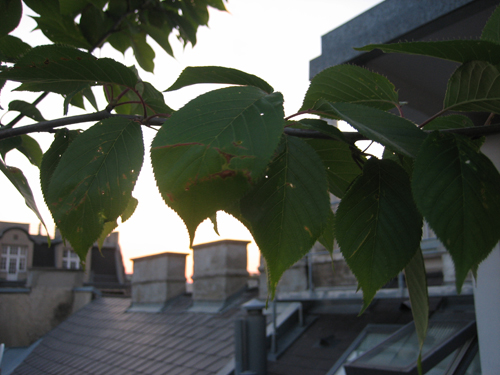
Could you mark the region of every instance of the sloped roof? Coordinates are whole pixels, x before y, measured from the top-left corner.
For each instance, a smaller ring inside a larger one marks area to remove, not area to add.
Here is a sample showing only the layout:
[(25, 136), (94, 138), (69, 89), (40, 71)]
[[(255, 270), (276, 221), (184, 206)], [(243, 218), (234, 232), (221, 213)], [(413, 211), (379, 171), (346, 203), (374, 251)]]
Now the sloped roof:
[(189, 296), (181, 296), (172, 301), (163, 312), (154, 314), (150, 313), (127, 312), (131, 299), (111, 298), (103, 298), (93, 301), (73, 315), (45, 336), (42, 341), (17, 369), (13, 374), (63, 374), (67, 375), (76, 374), (135, 374), (204, 375), (215, 374), (230, 361), (234, 353), (233, 335), (234, 331), (233, 320), (243, 312), (239, 307), (241, 303), (253, 296), (246, 292), (229, 308), (219, 314), (193, 313), (187, 311), (192, 301)]

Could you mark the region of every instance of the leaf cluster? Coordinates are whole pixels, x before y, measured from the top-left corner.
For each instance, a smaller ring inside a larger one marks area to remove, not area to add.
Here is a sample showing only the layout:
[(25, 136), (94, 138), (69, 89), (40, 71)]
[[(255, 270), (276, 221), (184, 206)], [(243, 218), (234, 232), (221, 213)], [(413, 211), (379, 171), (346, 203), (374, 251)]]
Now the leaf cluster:
[[(424, 218), (452, 256), (455, 265), (457, 291), (500, 239), (500, 199), (497, 192), (500, 174), (480, 149), (482, 141), (458, 134), (461, 129), (475, 126), (467, 116), (448, 112), (484, 111), (494, 115), (500, 113), (499, 33), (500, 7), (491, 17), (478, 41), (417, 42), (366, 46), (362, 50), (378, 48), (390, 52), (424, 55), (462, 63), (450, 77), (441, 112), (419, 125), (403, 117), (397, 90), (387, 78), (357, 66), (343, 65), (328, 68), (313, 78), (298, 112), (285, 118), (282, 95), (261, 78), (228, 67), (188, 67), (168, 90), (177, 90), (197, 83), (223, 83), (231, 86), (201, 94), (176, 112), (170, 109), (157, 89), (140, 79), (136, 70), (107, 58), (100, 59), (74, 48), (98, 43), (98, 36), (87, 37), (81, 26), (89, 10), (114, 25), (106, 40), (122, 52), (131, 45), (141, 66), (141, 54), (133, 45), (132, 27), (151, 36), (151, 27), (177, 29), (182, 40), (194, 43), (193, 32), (170, 21), (173, 13), (187, 17), (182, 21), (202, 25), (208, 21), (207, 5), (223, 9), (222, 1), (102, 2), (100, 1), (58, 2), (57, 18), (66, 19), (81, 15), (78, 33), (73, 32), (71, 46), (41, 46), (12, 55), (18, 43), (0, 39), (0, 56), (10, 56), (0, 74), (0, 79), (21, 82), (17, 90), (46, 91), (65, 95), (67, 106), (84, 96), (93, 104), (92, 86), (103, 86), (108, 102), (106, 111), (94, 114), (101, 120), (83, 133), (60, 128), (44, 157), (27, 134), (33, 129), (56, 128), (58, 122), (46, 122), (33, 104), (13, 102), (8, 107), (40, 122), (17, 137), (10, 137), (12, 124), (0, 129), (0, 169), (25, 197), (29, 207), (38, 213), (28, 185), (19, 170), (4, 163), (6, 153), (18, 148), (40, 169), (44, 198), (60, 231), (83, 259), (89, 247), (116, 227), (119, 217), (123, 222), (133, 213), (138, 201), (131, 195), (145, 155), (140, 126), (160, 126), (149, 151), (158, 189), (166, 204), (177, 212), (185, 223), (192, 241), (198, 225), (208, 217), (216, 223), (216, 211), (225, 211), (236, 217), (249, 229), (266, 260), (271, 296), (283, 273), (306, 254), (318, 240), (332, 253), (335, 239), (363, 292), (365, 309), (380, 288), (402, 271), (406, 273), (415, 319), (421, 344), (426, 334), (428, 305), (424, 263), (420, 245)], [(386, 147), (382, 159), (363, 152), (348, 136), (329, 124), (329, 120), (345, 120), (364, 137)], [(53, 2), (31, 8), (43, 17)], [(341, 200), (335, 213), (330, 204), (332, 195)], [(475, 128), (475, 134), (495, 127), (488, 124)], [(7, 4), (18, 14), (15, 0)], [(116, 27), (118, 6), (122, 21)], [(38, 19), (40, 29), (51, 35)], [(322, 117), (299, 118), (298, 114)], [(146, 49), (143, 38), (136, 43)], [(13, 26), (4, 26), (4, 34)]]

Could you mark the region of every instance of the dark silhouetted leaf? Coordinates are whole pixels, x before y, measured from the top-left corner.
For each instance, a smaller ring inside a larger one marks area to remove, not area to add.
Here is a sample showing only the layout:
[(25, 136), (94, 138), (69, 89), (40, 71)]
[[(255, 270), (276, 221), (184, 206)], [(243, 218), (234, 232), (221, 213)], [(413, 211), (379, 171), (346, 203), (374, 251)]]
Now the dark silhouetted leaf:
[(315, 103), (321, 99), (331, 102), (343, 102), (360, 104), (384, 110), (392, 109), (399, 102), (398, 95), (393, 84), (386, 78), (378, 74), (371, 72), (366, 69), (352, 65), (338, 65), (324, 70), (314, 77), (306, 94), (301, 110), (307, 110), (315, 107)]
[(281, 93), (267, 94), (255, 87), (232, 87), (209, 92), (193, 100), (170, 117), (159, 131), (152, 144), (151, 158), (158, 187), (165, 202), (179, 214), (186, 224), (192, 241), (198, 224), (219, 210), (224, 210), (240, 198), (257, 179), (261, 177), (278, 143), (284, 127), (283, 99)]
[(355, 104), (347, 103), (331, 103), (324, 101), (319, 101), (317, 106), (317, 110), (337, 116), (347, 122), (365, 136), (404, 155), (415, 157), (423, 141), (426, 137), (426, 133), (420, 130), (410, 121), (387, 112), (372, 108)]
[(258, 87), (267, 93), (271, 93), (275, 90), (266, 82), (258, 77), (235, 69), (215, 66), (208, 66), (204, 67), (186, 67), (174, 84), (165, 91), (173, 91), (190, 85), (204, 83), (232, 84), (237, 85), (242, 85)]
[(318, 238), (318, 242), (319, 242), (328, 250), (331, 255), (332, 253), (333, 255), (335, 238), (334, 233), (334, 227), (335, 217), (334, 213), (330, 209), (329, 219), (328, 217), (327, 223), (323, 232), (321, 236)]
[(401, 167), (391, 160), (383, 160), (371, 159), (364, 164), (363, 174), (356, 179), (338, 206), (335, 222), (335, 235), (345, 259), (358, 281), (363, 291), (364, 309), (368, 306), (378, 289), (400, 273), (410, 261), (419, 247), (422, 234), (422, 218), (415, 205), (412, 197), (409, 177)]
[(302, 140), (294, 137), (285, 136), (281, 153), (271, 162), (264, 177), (257, 184), (241, 201), (241, 212), (245, 219), (251, 223), (252, 234), (261, 252), (265, 258), (268, 270), (268, 281), (271, 298), (273, 298), (276, 286), (282, 275), (287, 269), (302, 258), (311, 248), (324, 231), (331, 213), (325, 173), (320, 159), (313, 149)]
[(476, 60), (487, 61), (496, 64), (500, 63), (500, 44), (484, 40), (450, 40), (452, 41), (424, 42), (411, 42), (388, 44), (373, 44), (363, 47), (354, 49), (361, 51), (371, 51), (375, 49), (379, 49), (386, 53), (398, 53), (420, 55), (429, 56), (461, 63), (465, 63)]
[(143, 161), (144, 149), (140, 125), (136, 122), (121, 118), (109, 118), (98, 123), (80, 135), (68, 146), (51, 177), (46, 198), (47, 204), (63, 237), (68, 240), (81, 259), (85, 258), (87, 251), (100, 236), (106, 222), (114, 222), (126, 209)]
[[(170, 35), (171, 29), (167, 26), (161, 29), (149, 24), (142, 24), (140, 28), (144, 31), (160, 45), (169, 55), (173, 57), (173, 51), (168, 39), (169, 35)], [(123, 41), (120, 46), (126, 46)]]
[(4, 37), (17, 27), (21, 19), (22, 13), (22, 4), (21, 0), (4, 0), (0, 2), (0, 38)]
[(500, 184), (500, 175), (490, 160), (478, 150), (476, 146), (468, 139), (457, 135), (434, 132), (425, 141), (414, 165), (414, 171), (412, 180), (413, 194), (418, 207), (452, 257), (455, 265), (456, 283), (459, 292), (469, 270), (486, 258), (500, 237), (500, 216), (500, 196), (497, 191)]
[(152, 73), (154, 70), (154, 64), (155, 52), (151, 47), (146, 41), (146, 33), (131, 33), (131, 46), (134, 52), (135, 59), (136, 59), (140, 67), (146, 71)]
[(333, 138), (334, 139), (345, 142), (345, 143), (349, 143), (342, 132), (336, 127), (332, 125), (329, 125), (326, 121), (317, 119), (302, 119), (298, 121), (302, 126), (304, 128), (318, 131)]
[(464, 111), (485, 111), (489, 112), (500, 113), (500, 72), (496, 67), (488, 63), (480, 61), (475, 61), (460, 66), (453, 74), (448, 82), (448, 86), (444, 102), (444, 108), (449, 110)]

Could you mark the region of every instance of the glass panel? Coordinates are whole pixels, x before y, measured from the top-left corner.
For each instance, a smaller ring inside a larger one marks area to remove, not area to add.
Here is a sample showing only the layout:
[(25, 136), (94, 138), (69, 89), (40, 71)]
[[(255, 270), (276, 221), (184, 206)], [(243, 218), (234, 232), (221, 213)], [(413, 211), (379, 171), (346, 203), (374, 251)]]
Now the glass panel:
[(22, 256), (26, 256), (27, 254), (27, 248), (26, 246), (22, 246), (21, 248), (20, 246), (20, 253)]
[(8, 273), (11, 274), (16, 274), (17, 272), (17, 260), (16, 258), (12, 258), (10, 259), (9, 260), (9, 266)]
[(18, 253), (18, 247), (16, 246), (10, 246), (10, 252), (8, 252), (12, 255), (17, 255)]
[(23, 257), (19, 259), (19, 271), (25, 271), (26, 267), (26, 258), (23, 258)]
[(481, 369), (480, 360), (479, 351), (478, 351), (468, 368), (464, 375), (478, 375), (482, 373)]
[(7, 254), (8, 252), (8, 246), (4, 245), (2, 247), (2, 254)]
[(67, 261), (65, 260), (63, 260), (62, 263), (62, 268), (67, 269), (69, 269), (69, 266)]
[[(374, 332), (372, 333), (368, 333), (365, 337), (360, 343), (351, 353), (346, 360), (345, 363), (348, 363), (354, 360), (363, 354), (363, 353), (379, 344), (390, 336), (394, 332), (380, 333)], [(345, 370), (343, 366), (336, 371), (334, 375), (346, 375)]]
[(5, 257), (1, 257), (0, 262), (0, 270), (7, 270), (7, 258)]

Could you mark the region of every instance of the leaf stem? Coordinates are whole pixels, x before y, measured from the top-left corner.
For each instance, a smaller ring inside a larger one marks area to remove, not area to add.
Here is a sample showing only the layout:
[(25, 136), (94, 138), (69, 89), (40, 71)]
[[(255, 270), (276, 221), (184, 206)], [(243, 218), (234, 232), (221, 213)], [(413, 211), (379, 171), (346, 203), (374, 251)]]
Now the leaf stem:
[(418, 128), (422, 128), (430, 122), (440, 116), (447, 111), (449, 110), (447, 109), (443, 109), (432, 116), (419, 125)]

